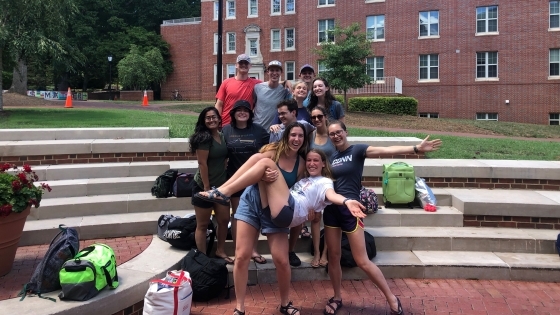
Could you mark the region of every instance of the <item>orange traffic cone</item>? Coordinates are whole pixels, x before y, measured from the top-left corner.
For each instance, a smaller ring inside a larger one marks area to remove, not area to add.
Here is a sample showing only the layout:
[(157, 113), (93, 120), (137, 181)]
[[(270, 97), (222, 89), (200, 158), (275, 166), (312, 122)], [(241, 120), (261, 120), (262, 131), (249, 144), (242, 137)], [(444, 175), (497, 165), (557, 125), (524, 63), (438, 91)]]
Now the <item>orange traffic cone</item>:
[(72, 93), (70, 87), (68, 87), (67, 97), (66, 100), (65, 104), (65, 108), (73, 108), (72, 101)]
[(147, 92), (145, 89), (144, 93), (142, 106), (147, 106), (149, 105), (148, 103), (148, 99)]

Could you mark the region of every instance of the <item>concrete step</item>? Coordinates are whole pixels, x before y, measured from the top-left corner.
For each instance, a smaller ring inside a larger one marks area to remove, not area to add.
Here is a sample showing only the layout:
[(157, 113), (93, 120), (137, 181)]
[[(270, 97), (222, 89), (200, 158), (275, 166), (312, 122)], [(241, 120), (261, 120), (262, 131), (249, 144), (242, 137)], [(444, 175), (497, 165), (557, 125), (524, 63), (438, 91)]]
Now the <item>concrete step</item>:
[(150, 192), (157, 176), (137, 176), (133, 177), (98, 178), (66, 180), (36, 182), (37, 187), (46, 182), (53, 190), (49, 192), (44, 190), (43, 200), (49, 198), (58, 198), (103, 195), (110, 194), (124, 194)]
[(169, 127), (120, 127), (118, 128), (55, 128), (33, 129), (0, 129), (0, 139), (7, 141), (26, 141), (49, 140), (67, 140), (90, 139), (122, 139), (145, 138), (169, 138)]

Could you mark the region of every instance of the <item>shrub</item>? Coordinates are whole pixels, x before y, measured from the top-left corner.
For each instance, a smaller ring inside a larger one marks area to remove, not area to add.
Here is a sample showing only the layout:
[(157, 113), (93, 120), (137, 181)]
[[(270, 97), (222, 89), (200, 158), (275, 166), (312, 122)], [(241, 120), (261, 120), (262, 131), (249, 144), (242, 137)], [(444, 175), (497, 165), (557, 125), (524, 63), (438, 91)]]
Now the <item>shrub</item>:
[(399, 115), (407, 115), (416, 116), (417, 113), (418, 101), (411, 97), (355, 97), (349, 100), (349, 110), (354, 111), (372, 112)]
[(344, 104), (344, 96), (342, 95), (334, 95), (335, 99), (342, 104)]

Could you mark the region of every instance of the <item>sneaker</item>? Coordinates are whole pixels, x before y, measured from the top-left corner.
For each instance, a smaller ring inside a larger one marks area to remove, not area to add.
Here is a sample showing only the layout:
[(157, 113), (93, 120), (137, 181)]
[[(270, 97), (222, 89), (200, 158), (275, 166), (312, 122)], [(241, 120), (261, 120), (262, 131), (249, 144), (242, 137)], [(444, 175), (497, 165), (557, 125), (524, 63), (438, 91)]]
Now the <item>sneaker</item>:
[(289, 253), (289, 264), (294, 267), (299, 266), (301, 265), (301, 261), (298, 256), (297, 256), (295, 252), (291, 251)]

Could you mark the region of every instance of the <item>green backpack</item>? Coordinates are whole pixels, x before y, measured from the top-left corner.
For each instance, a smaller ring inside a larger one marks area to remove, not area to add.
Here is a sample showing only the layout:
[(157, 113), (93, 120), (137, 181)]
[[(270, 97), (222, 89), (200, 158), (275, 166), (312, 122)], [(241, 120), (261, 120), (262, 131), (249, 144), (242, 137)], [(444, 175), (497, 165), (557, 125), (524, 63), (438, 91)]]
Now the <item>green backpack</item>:
[(383, 194), (383, 200), (386, 206), (393, 204), (407, 204), (411, 205), (415, 198), (415, 173), (412, 165), (402, 162), (395, 162), (395, 163), (383, 165), (383, 180), (382, 184)]
[(104, 288), (108, 285), (113, 289), (117, 288), (119, 284), (116, 266), (116, 261), (113, 249), (107, 245), (103, 244), (94, 244), (83, 249), (72, 259), (67, 261), (63, 266), (59, 273), (62, 290), (59, 295), (60, 300), (68, 300), (85, 301), (95, 296)]

